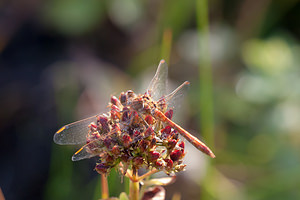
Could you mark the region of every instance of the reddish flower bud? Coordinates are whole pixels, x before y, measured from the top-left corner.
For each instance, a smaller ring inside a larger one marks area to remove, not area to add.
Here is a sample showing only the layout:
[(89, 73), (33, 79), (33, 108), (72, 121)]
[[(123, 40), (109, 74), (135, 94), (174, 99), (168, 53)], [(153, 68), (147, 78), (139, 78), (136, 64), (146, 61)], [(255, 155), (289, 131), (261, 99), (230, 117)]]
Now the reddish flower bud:
[(172, 139), (173, 139), (177, 140), (179, 137), (179, 135), (177, 131), (175, 130), (173, 130), (171, 134), (172, 135)]
[(153, 135), (154, 131), (152, 128), (153, 127), (148, 127), (144, 133), (145, 138), (146, 137), (150, 137), (149, 136)]
[(93, 123), (91, 123), (90, 126), (90, 128), (92, 128), (96, 129), (97, 127), (97, 125)]
[(114, 163), (115, 159), (114, 157), (108, 154), (107, 154), (103, 157), (101, 157), (101, 160), (105, 160), (106, 163), (112, 165)]
[(121, 104), (118, 98), (114, 96), (111, 96), (111, 103), (116, 106), (120, 107), (121, 105)]
[(171, 169), (173, 166), (173, 161), (170, 159), (164, 159), (165, 163), (166, 163), (166, 167), (169, 169)]
[(135, 167), (139, 167), (139, 166), (143, 165), (144, 161), (143, 157), (135, 157), (132, 162)]
[(141, 134), (138, 130), (134, 130), (133, 136), (136, 137), (140, 136)]
[(114, 124), (112, 125), (112, 129), (111, 133), (118, 137), (121, 133), (120, 126), (119, 124)]
[(183, 155), (182, 151), (178, 150), (175, 150), (170, 153), (170, 158), (171, 158), (173, 162), (177, 161), (182, 158), (182, 154)]
[(125, 148), (129, 147), (132, 141), (131, 137), (127, 134), (126, 134), (122, 136), (122, 139), (124, 147), (127, 147)]
[(145, 121), (150, 125), (152, 125), (154, 121), (152, 116), (150, 115), (148, 115), (145, 117)]
[(111, 111), (112, 110), (120, 112), (119, 106), (118, 108), (116, 105), (112, 105), (111, 107)]
[(169, 139), (167, 144), (167, 148), (169, 149), (173, 149), (176, 145), (177, 144), (177, 140), (171, 139)]
[(126, 154), (122, 154), (121, 159), (123, 162), (127, 163), (129, 161), (130, 157), (129, 155), (125, 153)]
[(163, 167), (164, 163), (162, 160), (158, 160), (155, 162), (155, 166), (157, 169), (161, 169)]
[(100, 174), (105, 174), (103, 175), (107, 174), (108, 171), (110, 167), (108, 166), (104, 163), (100, 163), (96, 165), (95, 170)]
[(151, 143), (147, 140), (142, 140), (139, 142), (139, 146), (138, 146), (141, 152), (145, 152), (148, 148), (150, 144)]
[(156, 151), (150, 151), (149, 154), (148, 159), (150, 162), (154, 162), (155, 161), (160, 157), (160, 153)]
[(184, 153), (185, 144), (184, 141), (181, 141), (178, 146), (181, 148), (182, 153)]
[(117, 156), (120, 155), (120, 150), (118, 146), (116, 145), (112, 147), (111, 152), (113, 154)]
[(157, 138), (153, 138), (151, 139), (150, 148), (151, 148), (156, 145), (157, 140), (155, 139)]
[(100, 134), (96, 131), (94, 132), (92, 132), (90, 136), (91, 141), (92, 140), (99, 139), (100, 138)]
[(165, 128), (161, 130), (162, 136), (164, 138), (169, 138), (171, 134), (171, 127), (170, 126), (166, 126)]
[(111, 149), (110, 148), (112, 144), (112, 139), (108, 137), (105, 137), (105, 138), (103, 142), (107, 149)]
[(120, 119), (121, 117), (121, 113), (115, 110), (111, 110), (110, 112), (111, 114), (111, 118), (114, 120)]
[(172, 119), (173, 113), (173, 109), (168, 110), (165, 114), (165, 115), (167, 118)]
[(108, 126), (108, 121), (107, 117), (101, 116), (102, 115), (98, 116), (98, 122), (101, 124), (103, 132), (106, 133), (110, 131), (109, 124)]

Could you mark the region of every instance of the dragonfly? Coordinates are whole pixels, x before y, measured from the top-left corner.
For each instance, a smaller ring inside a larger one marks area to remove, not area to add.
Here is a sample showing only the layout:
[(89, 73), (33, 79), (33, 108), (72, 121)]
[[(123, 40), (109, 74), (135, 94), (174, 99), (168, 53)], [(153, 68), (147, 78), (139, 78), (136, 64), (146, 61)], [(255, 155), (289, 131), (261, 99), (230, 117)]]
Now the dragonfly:
[[(106, 143), (114, 142), (113, 140), (105, 141), (107, 135), (120, 134), (124, 133), (124, 130), (131, 124), (141, 124), (136, 129), (142, 132), (151, 126), (151, 121), (155, 120), (156, 121), (164, 124), (174, 129), (196, 148), (206, 154), (215, 159), (215, 156), (208, 146), (196, 137), (191, 134), (172, 120), (173, 112), (178, 106), (178, 102), (184, 95), (190, 84), (187, 80), (168, 95), (165, 95), (168, 76), (168, 67), (165, 61), (161, 60), (154, 76), (144, 94), (136, 94), (130, 90), (121, 93), (119, 98), (112, 96), (111, 99), (111, 111), (106, 114), (97, 115), (75, 122), (65, 125), (56, 132), (54, 136), (54, 142), (63, 145), (73, 145), (87, 143), (82, 147), (73, 155), (72, 160), (75, 161), (96, 156), (100, 154), (104, 151), (106, 145), (110, 145)], [(99, 122), (102, 128), (99, 135), (97, 135), (91, 139), (91, 129), (96, 129)], [(114, 119), (108, 123), (106, 119)], [(126, 112), (131, 113), (129, 118)]]

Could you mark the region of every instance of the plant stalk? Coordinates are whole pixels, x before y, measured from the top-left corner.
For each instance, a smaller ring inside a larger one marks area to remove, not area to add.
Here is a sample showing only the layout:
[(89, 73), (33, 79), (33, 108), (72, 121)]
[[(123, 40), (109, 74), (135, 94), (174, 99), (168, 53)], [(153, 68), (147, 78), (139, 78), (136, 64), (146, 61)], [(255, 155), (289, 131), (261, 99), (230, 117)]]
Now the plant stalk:
[(101, 182), (102, 194), (101, 198), (104, 199), (108, 199), (109, 197), (109, 192), (107, 178), (105, 175), (101, 174)]
[(139, 198), (139, 184), (137, 170), (134, 168), (133, 167), (132, 174), (132, 179), (130, 179), (130, 195), (129, 193), (130, 200), (138, 200)]
[[(200, 114), (200, 118), (201, 130), (203, 138), (205, 138), (207, 145), (212, 149), (214, 149), (214, 132), (213, 99), (213, 90), (212, 71), (210, 51), (209, 38), (209, 24), (208, 15), (209, 9), (207, 0), (197, 0), (196, 3), (197, 25), (199, 44), (200, 49), (199, 56), (199, 73), (200, 103), (200, 107), (201, 111)], [(210, 199), (212, 190), (213, 172), (212, 163), (210, 159), (207, 164), (207, 171), (206, 175), (202, 181), (201, 185), (204, 190), (202, 191), (201, 200)]]

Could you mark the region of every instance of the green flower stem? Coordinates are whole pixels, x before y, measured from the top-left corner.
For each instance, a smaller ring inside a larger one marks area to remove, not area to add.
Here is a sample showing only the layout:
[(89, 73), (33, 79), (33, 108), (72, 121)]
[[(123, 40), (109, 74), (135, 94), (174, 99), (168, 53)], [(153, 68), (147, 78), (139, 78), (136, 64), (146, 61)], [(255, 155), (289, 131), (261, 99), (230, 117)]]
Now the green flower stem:
[[(200, 106), (201, 112), (200, 117), (201, 130), (203, 138), (205, 138), (208, 146), (213, 149), (214, 147), (214, 127), (213, 104), (213, 91), (212, 70), (210, 57), (209, 38), (208, 2), (207, 0), (196, 0), (197, 26), (200, 50), (199, 55), (199, 74), (200, 82), (199, 80), (200, 88)], [(204, 190), (201, 194), (201, 200), (210, 199), (210, 195), (213, 176), (212, 162), (209, 159), (207, 169), (208, 169), (205, 177), (202, 181), (201, 185)]]
[(137, 172), (135, 168), (133, 168), (132, 173), (132, 181), (130, 178), (130, 195), (129, 193), (130, 200), (138, 200), (139, 198), (139, 184)]
[(163, 36), (161, 48), (161, 58), (163, 58), (168, 64), (169, 62), (171, 53), (172, 43), (172, 30), (170, 28), (166, 28), (164, 31)]
[(208, 10), (208, 4), (207, 0), (197, 0), (197, 25), (199, 37), (200, 52), (199, 53), (199, 67), (200, 89), (200, 98), (201, 120), (200, 122), (201, 124), (203, 138), (206, 140), (209, 147), (213, 148), (214, 134), (213, 135), (214, 130), (213, 129), (214, 125), (213, 114), (213, 102), (212, 79), (212, 72), (210, 56), (209, 39), (209, 33)]

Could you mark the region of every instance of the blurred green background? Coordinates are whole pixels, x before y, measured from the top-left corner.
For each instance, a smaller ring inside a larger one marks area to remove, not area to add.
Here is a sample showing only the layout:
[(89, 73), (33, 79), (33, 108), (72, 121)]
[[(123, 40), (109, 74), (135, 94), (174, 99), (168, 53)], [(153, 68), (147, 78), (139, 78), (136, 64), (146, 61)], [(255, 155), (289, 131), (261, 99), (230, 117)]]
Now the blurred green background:
[[(72, 162), (70, 157), (80, 147), (70, 146), (60, 146), (53, 143), (53, 134), (63, 125), (104, 111), (111, 94), (116, 95), (125, 90), (144, 91), (161, 58), (167, 59), (169, 66), (170, 88), (174, 88), (185, 80), (191, 81), (191, 87), (175, 120), (193, 134), (209, 143), (216, 155), (214, 161), (189, 146), (186, 158), (187, 170), (178, 174), (177, 182), (167, 187), (167, 199), (171, 199), (174, 194), (180, 193), (182, 199), (300, 199), (300, 44), (300, 5), (298, 0), (276, 0), (209, 1), (208, 6), (201, 7), (192, 0), (181, 1), (95, 0), (53, 0), (43, 1), (31, 0), (25, 1), (12, 0), (0, 2), (0, 153), (0, 186), (6, 199), (99, 199), (101, 194), (100, 177), (93, 169), (96, 159)], [(113, 197), (126, 190), (126, 180), (122, 183), (120, 176), (114, 172), (109, 177), (110, 192)], [(204, 37), (202, 30), (209, 27), (209, 46), (198, 47)], [(203, 12), (209, 12), (209, 25), (200, 23)], [(207, 124), (209, 133), (203, 133)]]

